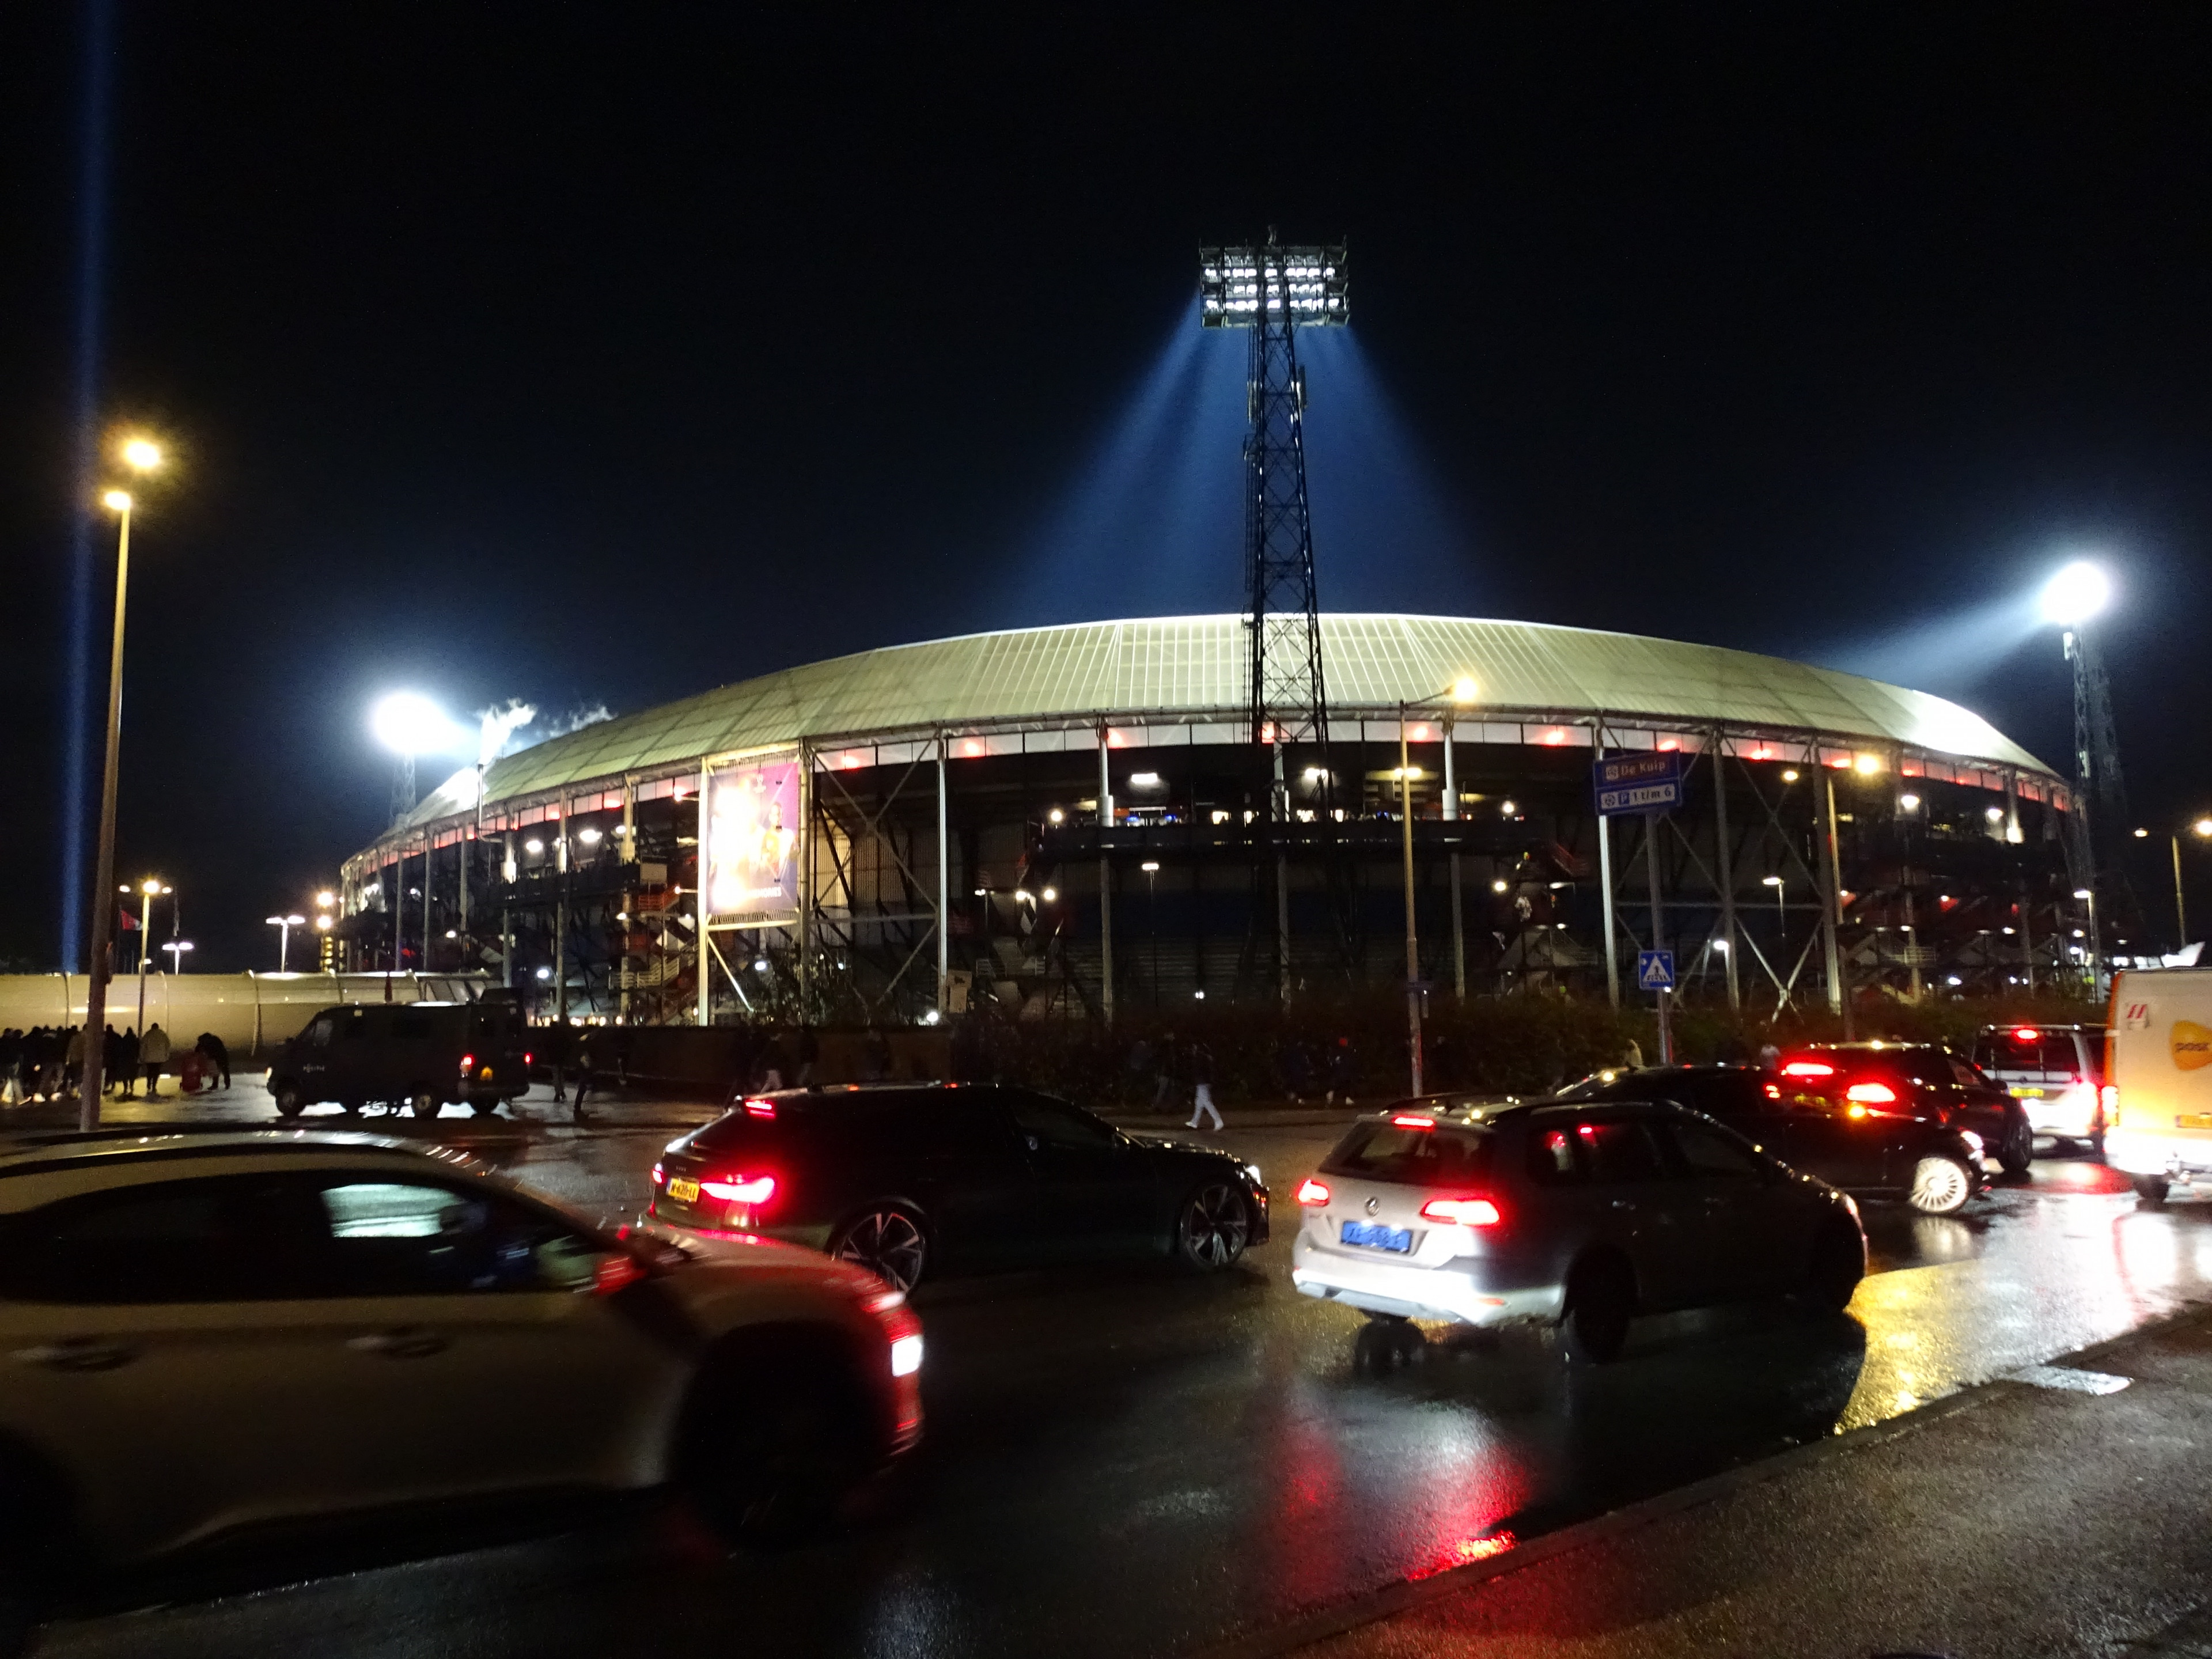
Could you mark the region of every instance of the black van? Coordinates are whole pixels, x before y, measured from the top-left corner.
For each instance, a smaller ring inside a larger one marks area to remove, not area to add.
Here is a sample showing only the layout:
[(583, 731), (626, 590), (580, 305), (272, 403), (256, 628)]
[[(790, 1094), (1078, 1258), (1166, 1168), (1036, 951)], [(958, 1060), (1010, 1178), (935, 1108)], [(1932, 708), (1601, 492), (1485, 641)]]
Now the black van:
[(523, 1095), (528, 1085), (527, 1029), (520, 1004), (496, 993), (477, 1002), (344, 1005), (318, 1012), (299, 1035), (281, 1045), (270, 1068), (268, 1085), (281, 1116), (295, 1117), (311, 1103), (334, 1102), (349, 1114), (373, 1102), (408, 1108), (418, 1117), (434, 1117), (446, 1103), (466, 1103), (480, 1115)]

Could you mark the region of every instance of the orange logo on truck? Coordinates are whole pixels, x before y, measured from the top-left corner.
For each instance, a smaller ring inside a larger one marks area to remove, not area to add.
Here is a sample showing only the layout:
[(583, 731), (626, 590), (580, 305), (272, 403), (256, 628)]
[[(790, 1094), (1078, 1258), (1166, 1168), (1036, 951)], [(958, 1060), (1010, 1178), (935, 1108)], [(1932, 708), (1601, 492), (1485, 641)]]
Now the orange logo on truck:
[(2177, 1020), (2172, 1026), (2170, 1037), (2170, 1050), (2176, 1066), (2185, 1071), (2199, 1069), (2212, 1064), (2212, 1030), (2191, 1021)]

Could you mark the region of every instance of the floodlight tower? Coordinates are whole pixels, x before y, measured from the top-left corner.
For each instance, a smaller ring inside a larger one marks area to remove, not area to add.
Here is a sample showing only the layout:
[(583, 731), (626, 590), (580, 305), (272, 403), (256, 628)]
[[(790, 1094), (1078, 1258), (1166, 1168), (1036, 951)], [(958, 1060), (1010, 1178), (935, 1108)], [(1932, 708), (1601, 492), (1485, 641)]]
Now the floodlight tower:
[(2062, 626), (2063, 650), (2072, 669), (2075, 735), (2075, 807), (2072, 829), (2082, 879), (2094, 889), (2112, 864), (2112, 838), (2129, 817), (2107, 676), (2087, 624), (2109, 605), (2112, 585), (2105, 572), (2095, 564), (2079, 560), (2063, 568), (2051, 577), (2042, 592), (2042, 608), (2045, 621)]
[(1200, 248), (1200, 291), (1203, 325), (1250, 330), (1245, 507), (1250, 715), (1254, 742), (1278, 744), (1293, 741), (1327, 742), (1327, 707), (1303, 441), (1306, 384), (1294, 347), (1297, 327), (1341, 325), (1348, 320), (1346, 246), (1279, 246), (1272, 230), (1265, 245)]

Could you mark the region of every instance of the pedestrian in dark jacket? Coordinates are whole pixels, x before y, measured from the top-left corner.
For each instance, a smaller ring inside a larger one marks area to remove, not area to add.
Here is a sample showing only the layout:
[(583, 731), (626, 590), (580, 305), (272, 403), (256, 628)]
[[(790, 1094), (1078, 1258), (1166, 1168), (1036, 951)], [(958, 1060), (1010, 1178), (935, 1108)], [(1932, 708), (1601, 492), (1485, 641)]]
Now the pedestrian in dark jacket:
[(1223, 1127), (1223, 1121), (1212, 1097), (1212, 1056), (1209, 1047), (1202, 1040), (1194, 1042), (1188, 1053), (1187, 1068), (1194, 1090), (1194, 1105), (1192, 1115), (1186, 1127), (1192, 1129), (1200, 1128), (1201, 1116), (1211, 1115), (1212, 1130), (1218, 1131)]
[(1348, 1036), (1340, 1036), (1330, 1053), (1328, 1063), (1329, 1086), (1326, 1098), (1328, 1103), (1335, 1103), (1340, 1092), (1346, 1104), (1351, 1103), (1356, 1076), (1356, 1058)]
[[(126, 1027), (112, 1052), (112, 1073), (121, 1097), (129, 1098), (134, 1096), (140, 1057), (140, 1041), (135, 1027)], [(109, 1070), (108, 1055), (103, 1054), (103, 1071)]]
[(218, 1036), (211, 1032), (203, 1032), (194, 1044), (210, 1072), (220, 1076), (222, 1088), (228, 1090), (231, 1085), (230, 1063), (226, 1045)]

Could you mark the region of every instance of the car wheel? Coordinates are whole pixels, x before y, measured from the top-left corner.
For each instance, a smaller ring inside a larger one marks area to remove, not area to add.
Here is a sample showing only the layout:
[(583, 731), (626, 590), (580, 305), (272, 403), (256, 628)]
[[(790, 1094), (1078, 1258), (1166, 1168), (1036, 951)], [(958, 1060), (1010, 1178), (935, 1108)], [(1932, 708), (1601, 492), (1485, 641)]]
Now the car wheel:
[(929, 1243), (922, 1218), (904, 1206), (887, 1204), (866, 1212), (839, 1226), (829, 1243), (830, 1255), (866, 1267), (898, 1291), (909, 1291), (921, 1279), (928, 1265)]
[(747, 1347), (719, 1369), (724, 1380), (702, 1388), (689, 1412), (676, 1462), (680, 1485), (702, 1517), (720, 1535), (732, 1543), (771, 1547), (803, 1541), (823, 1530), (848, 1497), (870, 1474), (875, 1461), (866, 1396), (859, 1381), (827, 1346), (803, 1341)]
[(471, 1099), (469, 1103), (473, 1115), (480, 1117), (491, 1115), (495, 1112), (499, 1103), (495, 1098), (476, 1097)]
[(350, 1116), (359, 1115), (363, 1109), (363, 1103), (356, 1098), (340, 1099), (338, 1104), (342, 1114)]
[(2150, 1208), (2159, 1208), (2166, 1202), (2171, 1185), (2166, 1177), (2152, 1175), (2139, 1175), (2131, 1177), (2131, 1184), (2143, 1206)]
[(1858, 1230), (1846, 1224), (1831, 1222), (1816, 1238), (1801, 1294), (1810, 1307), (1825, 1313), (1840, 1313), (1848, 1306), (1864, 1273), (1864, 1249)]
[(442, 1109), (442, 1102), (433, 1093), (428, 1091), (422, 1091), (410, 1095), (409, 1102), (410, 1109), (416, 1117), (428, 1119), (438, 1116)]
[(1569, 1360), (1597, 1364), (1607, 1364), (1618, 1355), (1625, 1342), (1636, 1301), (1633, 1279), (1626, 1262), (1607, 1255), (1580, 1263), (1571, 1275), (1561, 1330), (1564, 1350)]
[(1998, 1162), (2007, 1174), (2016, 1177), (2027, 1174), (2033, 1157), (2033, 1134), (2024, 1116), (2009, 1126), (1998, 1152)]
[(303, 1110), (306, 1103), (303, 1094), (296, 1085), (286, 1084), (276, 1089), (274, 1096), (275, 1106), (280, 1116), (289, 1119), (299, 1116)]
[(1175, 1253), (1179, 1262), (1194, 1271), (1204, 1273), (1224, 1269), (1240, 1259), (1249, 1240), (1250, 1219), (1243, 1196), (1232, 1183), (1223, 1182), (1203, 1186), (1187, 1198), (1177, 1212)]
[(1958, 1158), (1941, 1154), (1929, 1154), (1920, 1158), (1915, 1166), (1907, 1197), (1912, 1207), (1924, 1214), (1951, 1215), (1961, 1211), (1973, 1194), (1974, 1182), (1968, 1167)]

